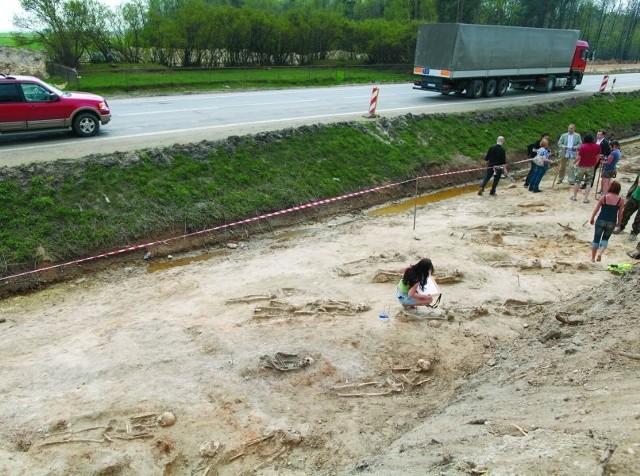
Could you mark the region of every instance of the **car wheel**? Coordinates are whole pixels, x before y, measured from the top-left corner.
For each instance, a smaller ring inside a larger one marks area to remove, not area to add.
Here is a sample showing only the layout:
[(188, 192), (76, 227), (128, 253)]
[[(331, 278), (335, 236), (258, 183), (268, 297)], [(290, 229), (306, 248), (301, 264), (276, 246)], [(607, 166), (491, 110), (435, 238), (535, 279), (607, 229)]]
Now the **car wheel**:
[(73, 121), (73, 129), (74, 133), (80, 137), (89, 137), (94, 135), (98, 133), (100, 125), (98, 118), (94, 114), (87, 112), (78, 114)]
[(498, 81), (496, 91), (496, 96), (500, 97), (504, 95), (509, 87), (509, 82), (508, 80), (503, 78)]

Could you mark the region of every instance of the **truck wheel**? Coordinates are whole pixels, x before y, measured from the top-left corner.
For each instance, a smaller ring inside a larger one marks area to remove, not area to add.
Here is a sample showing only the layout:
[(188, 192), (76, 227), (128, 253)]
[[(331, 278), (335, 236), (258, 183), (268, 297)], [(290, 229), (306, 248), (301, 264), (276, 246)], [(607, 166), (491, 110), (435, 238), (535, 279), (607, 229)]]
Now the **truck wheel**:
[(483, 95), (488, 98), (492, 97), (496, 94), (497, 84), (497, 83), (495, 79), (488, 79), (485, 84), (484, 88)]
[(577, 77), (575, 76), (571, 76), (567, 84), (566, 88), (569, 90), (573, 90), (576, 88), (577, 84)]
[(472, 98), (478, 98), (482, 95), (484, 88), (484, 82), (481, 80), (472, 80), (468, 85), (466, 92), (467, 97)]
[(504, 95), (506, 92), (509, 86), (509, 82), (508, 80), (503, 78), (498, 81), (496, 91), (496, 96), (500, 97)]
[(75, 134), (81, 137), (87, 137), (92, 136), (98, 133), (100, 126), (100, 122), (97, 117), (93, 114), (88, 112), (84, 112), (77, 115), (74, 119), (72, 128)]
[(550, 92), (554, 89), (555, 83), (555, 77), (551, 76), (552, 77), (548, 77), (545, 84), (545, 92)]

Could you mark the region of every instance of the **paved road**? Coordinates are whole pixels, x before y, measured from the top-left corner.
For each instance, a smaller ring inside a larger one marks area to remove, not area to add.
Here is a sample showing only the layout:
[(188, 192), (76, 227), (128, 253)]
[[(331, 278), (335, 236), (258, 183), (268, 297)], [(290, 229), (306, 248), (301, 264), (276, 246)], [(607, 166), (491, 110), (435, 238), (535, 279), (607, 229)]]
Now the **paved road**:
[[(72, 159), (92, 154), (102, 154), (204, 140), (214, 140), (233, 135), (241, 135), (308, 124), (356, 120), (363, 120), (368, 111), (372, 85), (237, 92), (228, 92), (114, 99), (109, 100), (113, 116), (112, 123), (102, 128), (98, 137), (79, 139), (65, 132), (34, 135), (0, 136), (0, 165), (11, 166), (31, 162), (66, 158)], [(410, 113), (454, 112), (508, 105), (524, 105), (553, 101), (570, 96), (592, 94), (598, 91), (603, 75), (586, 76), (582, 84), (573, 91), (558, 91), (550, 93), (523, 92), (510, 90), (502, 98), (474, 99), (413, 90), (411, 84), (380, 85), (377, 114), (388, 117)], [(626, 91), (640, 89), (640, 74), (617, 74), (615, 91)]]

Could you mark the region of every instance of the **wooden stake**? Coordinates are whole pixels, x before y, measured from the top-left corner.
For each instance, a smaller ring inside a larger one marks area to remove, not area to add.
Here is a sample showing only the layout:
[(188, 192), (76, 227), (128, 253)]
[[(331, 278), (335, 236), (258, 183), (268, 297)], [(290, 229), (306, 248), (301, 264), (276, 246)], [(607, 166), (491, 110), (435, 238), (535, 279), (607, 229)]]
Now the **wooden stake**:
[(413, 231), (415, 231), (416, 227), (417, 210), (418, 190), (418, 178), (416, 178), (415, 181), (415, 188), (414, 207), (414, 214), (413, 227)]
[(560, 166), (558, 165), (555, 176), (552, 183), (552, 190), (555, 187), (556, 181), (559, 175)]

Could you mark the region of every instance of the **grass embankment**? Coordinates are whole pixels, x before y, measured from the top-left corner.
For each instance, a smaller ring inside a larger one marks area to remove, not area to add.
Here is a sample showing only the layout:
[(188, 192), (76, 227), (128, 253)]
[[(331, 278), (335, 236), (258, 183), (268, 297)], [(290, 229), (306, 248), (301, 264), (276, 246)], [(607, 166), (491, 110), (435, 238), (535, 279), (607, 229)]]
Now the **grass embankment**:
[(79, 82), (74, 88), (107, 95), (120, 92), (141, 91), (152, 92), (161, 91), (181, 92), (185, 90), (207, 90), (315, 86), (320, 86), (375, 82), (379, 83), (392, 82), (410, 82), (414, 79), (411, 66), (342, 66), (278, 67), (258, 68), (172, 69), (151, 65), (143, 66), (134, 64), (130, 69), (123, 65), (117, 65), (117, 70), (108, 65), (91, 65), (83, 68)]
[(139, 151), (133, 159), (124, 160), (122, 155), (0, 169), (0, 274), (5, 275), (32, 268), (45, 260), (59, 262), (146, 241), (153, 237), (178, 235), (182, 232), (200, 230), (257, 214), (423, 174), (436, 164), (444, 166), (457, 156), (471, 157), (481, 166), (485, 151), (501, 133), (507, 137), (506, 147), (511, 153), (520, 152), (543, 131), (550, 131), (554, 140), (574, 121), (580, 133), (605, 128), (615, 137), (634, 135), (640, 130), (640, 93), (571, 100), (548, 105), (451, 115), (414, 116), (360, 125), (338, 124), (325, 127), (304, 127), (287, 134), (240, 138), (209, 144), (194, 144), (162, 150)]
[(18, 48), (24, 48), (32, 50), (42, 50), (43, 48), (42, 44), (38, 43), (34, 43), (30, 45), (26, 46), (18, 46), (14, 38), (12, 33), (8, 32), (0, 32), (0, 46), (6, 46)]

